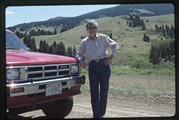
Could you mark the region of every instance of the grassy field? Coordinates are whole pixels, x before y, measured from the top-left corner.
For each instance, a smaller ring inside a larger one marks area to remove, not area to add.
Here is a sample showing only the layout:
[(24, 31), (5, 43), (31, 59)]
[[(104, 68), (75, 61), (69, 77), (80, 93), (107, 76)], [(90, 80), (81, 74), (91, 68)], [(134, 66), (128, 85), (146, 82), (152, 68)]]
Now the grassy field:
[[(161, 75), (158, 76), (154, 75), (131, 75), (133, 76), (125, 75), (120, 75), (120, 76), (112, 74), (110, 79), (109, 86), (109, 92), (115, 94), (123, 94), (140, 95), (165, 95), (174, 96), (175, 94), (175, 79), (173, 76)], [(82, 86), (81, 90), (84, 92), (89, 93), (90, 89), (89, 88), (89, 82), (88, 75), (86, 75), (86, 83)]]
[[(161, 34), (154, 31), (156, 23), (158, 26), (167, 25), (169, 26), (174, 25), (174, 17), (173, 14), (158, 16), (146, 17), (142, 17), (146, 26), (146, 30), (142, 31), (141, 28), (132, 28), (127, 26), (126, 19), (124, 19), (124, 16), (99, 18), (97, 21), (99, 24), (98, 32), (106, 34), (112, 33), (113, 39), (119, 44), (119, 48), (117, 56), (113, 60), (111, 65), (111, 69), (112, 73), (110, 81), (110, 86), (109, 90), (113, 93), (136, 94), (151, 94), (153, 95), (158, 94), (162, 94), (166, 95), (175, 94), (175, 67), (174, 63), (168, 62), (162, 62), (158, 65), (154, 65), (149, 62), (149, 55), (151, 44), (151, 42), (148, 43), (143, 41), (143, 37), (144, 33), (150, 36), (151, 41), (161, 40), (161, 37), (166, 40), (169, 38), (164, 38)], [(36, 41), (38, 46), (40, 40), (46, 40), (50, 45), (55, 41), (59, 44), (62, 40), (66, 47), (70, 46), (74, 46), (78, 47), (81, 41), (81, 36), (87, 36), (87, 33), (85, 29), (85, 25), (81, 25), (74, 28), (59, 34), (53, 35), (35, 36)], [(88, 79), (87, 82), (83, 87), (82, 85), (82, 90), (89, 91)], [(81, 72), (87, 76), (87, 69), (82, 69)], [(52, 28), (48, 28), (52, 30)], [(109, 53), (111, 52), (109, 49)]]

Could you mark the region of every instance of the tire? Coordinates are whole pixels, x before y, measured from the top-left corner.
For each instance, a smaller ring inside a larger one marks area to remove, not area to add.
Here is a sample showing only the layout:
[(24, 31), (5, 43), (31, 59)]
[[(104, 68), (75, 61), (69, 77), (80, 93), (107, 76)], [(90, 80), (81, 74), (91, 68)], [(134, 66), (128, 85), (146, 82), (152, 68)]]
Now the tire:
[(66, 117), (71, 111), (73, 106), (73, 97), (69, 97), (71, 98), (66, 98), (61, 100), (53, 101), (55, 102), (51, 103), (45, 107), (43, 108), (42, 109), (42, 110), (48, 119), (49, 118), (55, 118), (57, 119)]

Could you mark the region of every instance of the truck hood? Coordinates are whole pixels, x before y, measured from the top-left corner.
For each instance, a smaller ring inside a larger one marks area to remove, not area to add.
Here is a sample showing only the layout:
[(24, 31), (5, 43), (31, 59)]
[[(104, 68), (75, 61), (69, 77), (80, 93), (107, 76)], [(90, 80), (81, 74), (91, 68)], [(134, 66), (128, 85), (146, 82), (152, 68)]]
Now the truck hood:
[(6, 66), (15, 66), (34, 65), (51, 64), (58, 64), (71, 63), (75, 63), (77, 62), (76, 59), (69, 57), (58, 55), (47, 54), (43, 53), (27, 51), (17, 50), (6, 50)]

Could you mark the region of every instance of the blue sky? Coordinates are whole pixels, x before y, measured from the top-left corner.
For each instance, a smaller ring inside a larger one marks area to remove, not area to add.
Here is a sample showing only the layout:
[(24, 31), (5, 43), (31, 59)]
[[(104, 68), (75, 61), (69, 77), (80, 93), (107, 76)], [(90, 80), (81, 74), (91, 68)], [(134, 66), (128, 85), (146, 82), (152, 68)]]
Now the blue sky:
[(6, 27), (8, 27), (23, 23), (27, 23), (37, 21), (41, 21), (48, 20), (48, 19), (60, 16), (65, 17), (72, 17), (80, 15), (94, 11), (101, 9), (108, 8), (116, 6), (117, 5), (67, 5), (65, 6), (32, 6), (8, 7), (6, 9)]

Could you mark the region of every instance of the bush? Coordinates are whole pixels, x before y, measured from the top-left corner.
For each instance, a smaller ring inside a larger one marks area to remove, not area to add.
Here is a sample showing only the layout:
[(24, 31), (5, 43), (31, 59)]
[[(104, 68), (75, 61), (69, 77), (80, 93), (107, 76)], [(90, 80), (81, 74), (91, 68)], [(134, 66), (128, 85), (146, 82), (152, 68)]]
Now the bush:
[(153, 42), (153, 44), (151, 46), (150, 54), (149, 58), (149, 62), (153, 63), (154, 65), (157, 64), (158, 64), (163, 61), (171, 61), (173, 56), (175, 55), (175, 42), (174, 40), (168, 41), (170, 40), (165, 40), (161, 41), (157, 41)]

